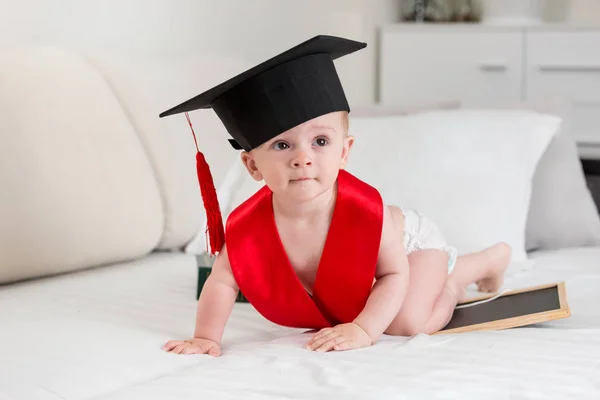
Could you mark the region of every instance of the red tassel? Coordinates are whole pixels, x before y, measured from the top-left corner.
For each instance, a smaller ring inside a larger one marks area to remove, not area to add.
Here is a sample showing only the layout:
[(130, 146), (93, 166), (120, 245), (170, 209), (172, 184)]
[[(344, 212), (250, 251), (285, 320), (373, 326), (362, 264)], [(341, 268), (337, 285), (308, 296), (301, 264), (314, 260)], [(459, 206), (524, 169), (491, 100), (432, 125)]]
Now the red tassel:
[(211, 255), (214, 255), (222, 249), (225, 241), (223, 223), (217, 196), (212, 176), (208, 165), (203, 154), (199, 151), (196, 156), (198, 178), (207, 218), (207, 228), (210, 238)]
[(220, 208), (212, 175), (209, 167), (204, 156), (199, 150), (196, 138), (188, 113), (185, 114), (193, 134), (197, 150), (196, 159), (198, 180), (207, 218), (207, 229), (210, 239), (210, 253), (213, 255), (220, 252), (225, 242), (225, 236)]

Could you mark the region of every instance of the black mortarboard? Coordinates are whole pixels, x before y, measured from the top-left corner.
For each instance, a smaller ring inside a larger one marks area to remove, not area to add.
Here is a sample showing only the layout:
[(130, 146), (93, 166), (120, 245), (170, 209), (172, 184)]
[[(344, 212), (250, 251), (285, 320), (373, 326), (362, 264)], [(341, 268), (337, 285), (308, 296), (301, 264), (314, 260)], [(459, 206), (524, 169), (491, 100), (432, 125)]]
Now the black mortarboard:
[(348, 103), (334, 65), (333, 60), (366, 47), (367, 44), (337, 37), (320, 35), (312, 38), (236, 76), (201, 94), (160, 114), (160, 117), (206, 108), (213, 108), (231, 136), (230, 142), (234, 148), (249, 151), (283, 132), (309, 120), (334, 111), (350, 111)]

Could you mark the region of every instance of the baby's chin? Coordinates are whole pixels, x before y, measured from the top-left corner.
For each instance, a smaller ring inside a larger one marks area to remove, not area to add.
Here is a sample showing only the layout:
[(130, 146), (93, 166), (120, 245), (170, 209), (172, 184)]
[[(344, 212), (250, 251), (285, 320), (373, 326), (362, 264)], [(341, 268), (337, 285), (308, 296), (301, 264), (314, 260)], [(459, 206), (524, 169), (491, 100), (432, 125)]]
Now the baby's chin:
[(316, 193), (321, 185), (316, 179), (307, 179), (303, 180), (292, 180), (288, 181), (284, 188), (283, 187), (281, 191), (289, 195), (293, 195), (297, 196), (303, 194), (307, 194)]
[(282, 196), (291, 201), (303, 202), (312, 200), (322, 195), (330, 189), (331, 187), (316, 179), (309, 180), (289, 182), (286, 188), (281, 192)]

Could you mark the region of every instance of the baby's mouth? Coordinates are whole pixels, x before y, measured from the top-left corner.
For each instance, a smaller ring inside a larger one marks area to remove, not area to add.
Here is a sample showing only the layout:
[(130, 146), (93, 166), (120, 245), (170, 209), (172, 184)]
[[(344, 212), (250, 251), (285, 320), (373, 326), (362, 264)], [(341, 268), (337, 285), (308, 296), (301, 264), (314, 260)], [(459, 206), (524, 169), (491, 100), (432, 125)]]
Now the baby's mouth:
[(312, 180), (314, 178), (303, 177), (302, 178), (292, 179), (291, 182), (300, 182)]

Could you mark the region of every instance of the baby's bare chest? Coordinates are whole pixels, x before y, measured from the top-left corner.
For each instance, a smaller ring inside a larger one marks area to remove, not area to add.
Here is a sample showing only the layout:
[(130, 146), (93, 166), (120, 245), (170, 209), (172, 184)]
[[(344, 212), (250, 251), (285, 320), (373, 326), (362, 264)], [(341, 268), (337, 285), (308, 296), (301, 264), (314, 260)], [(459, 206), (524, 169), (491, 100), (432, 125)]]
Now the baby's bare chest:
[(323, 227), (314, 226), (310, 228), (302, 228), (282, 226), (279, 230), (280, 237), (290, 263), (299, 279), (307, 291), (312, 295), (312, 290), (316, 277), (317, 271), (327, 236), (327, 226), (323, 229), (318, 229)]

